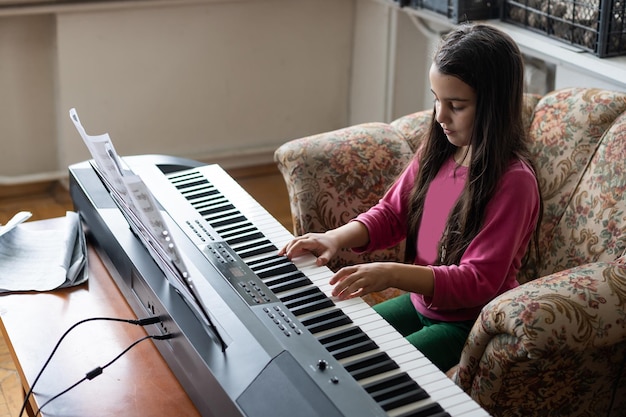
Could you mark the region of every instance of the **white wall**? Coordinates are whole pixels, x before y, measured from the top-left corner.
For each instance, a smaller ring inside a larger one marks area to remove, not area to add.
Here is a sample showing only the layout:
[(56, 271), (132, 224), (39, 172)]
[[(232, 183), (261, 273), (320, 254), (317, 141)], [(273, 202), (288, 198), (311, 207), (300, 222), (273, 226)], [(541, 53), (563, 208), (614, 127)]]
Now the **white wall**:
[[(0, 167), (0, 185), (66, 174), (67, 165), (88, 158), (88, 154), (67, 115), (70, 108), (75, 106), (89, 134), (109, 133), (120, 154), (164, 153), (219, 163), (226, 167), (271, 162), (273, 151), (287, 140), (368, 121), (390, 121), (402, 115), (433, 106), (427, 78), (432, 52), (442, 32), (454, 25), (435, 13), (402, 7), (392, 0), (108, 0), (101, 3), (81, 2), (62, 5), (55, 1), (13, 10), (0, 7)], [(626, 89), (626, 56), (602, 59), (567, 49), (532, 32), (491, 20), (512, 35), (527, 56), (547, 62), (555, 72), (555, 88), (573, 85)]]
[(232, 166), (271, 161), (272, 151), (287, 140), (347, 125), (354, 8), (354, 0), (217, 0), (173, 1), (112, 3), (104, 7), (51, 8), (35, 15), (2, 17), (0, 23), (0, 85), (4, 92), (0, 97), (0, 137), (13, 145), (0, 153), (0, 177), (7, 179), (50, 171), (66, 171), (67, 165), (87, 158), (88, 154), (68, 117), (68, 110), (75, 106), (88, 134), (110, 133), (119, 154), (161, 153), (183, 156)]
[(349, 123), (354, 124), (375, 121), (386, 122), (406, 114), (428, 107), (433, 102), (427, 96), (425, 90), (427, 79), (424, 75), (429, 67), (432, 47), (429, 37), (423, 35), (409, 15), (397, 12), (396, 7), (391, 7), (383, 1), (358, 0), (355, 18), (355, 37), (353, 53), (353, 66), (351, 82), (350, 109)]
[(35, 16), (0, 17), (0, 175), (19, 175), (36, 172), (55, 171), (57, 167), (55, 135), (54, 74), (54, 17), (49, 15), (33, 15)]

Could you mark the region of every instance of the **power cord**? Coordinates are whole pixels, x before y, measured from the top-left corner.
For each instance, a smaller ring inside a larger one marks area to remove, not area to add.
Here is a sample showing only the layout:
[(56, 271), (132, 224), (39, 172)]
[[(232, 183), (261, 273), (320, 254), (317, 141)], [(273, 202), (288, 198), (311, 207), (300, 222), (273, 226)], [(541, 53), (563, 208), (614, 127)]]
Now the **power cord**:
[(89, 380), (91, 380), (102, 374), (105, 369), (119, 359), (131, 349), (143, 341), (148, 339), (163, 340), (173, 337), (170, 333), (163, 335), (147, 335), (135, 341), (109, 362), (103, 366), (94, 368), (94, 369), (87, 373), (85, 377), (76, 382), (72, 385), (49, 399), (38, 409), (34, 416), (37, 417), (43, 408), (52, 401), (63, 395), (83, 382)]
[[(38, 381), (62, 342), (71, 331), (81, 324), (93, 321), (112, 321), (126, 323), (135, 325), (144, 326), (161, 322), (162, 318), (158, 316), (151, 316), (151, 317), (140, 319), (127, 319), (108, 317), (93, 317), (82, 320), (74, 324), (68, 329), (64, 333), (57, 342), (55, 346), (37, 375), (25, 397), (23, 404), (17, 417), (22, 417), (33, 391), (35, 386)], [(146, 337), (158, 340), (163, 340), (171, 337), (170, 333), (165, 335), (159, 335), (148, 336)], [(134, 343), (122, 353), (122, 354), (134, 346)]]

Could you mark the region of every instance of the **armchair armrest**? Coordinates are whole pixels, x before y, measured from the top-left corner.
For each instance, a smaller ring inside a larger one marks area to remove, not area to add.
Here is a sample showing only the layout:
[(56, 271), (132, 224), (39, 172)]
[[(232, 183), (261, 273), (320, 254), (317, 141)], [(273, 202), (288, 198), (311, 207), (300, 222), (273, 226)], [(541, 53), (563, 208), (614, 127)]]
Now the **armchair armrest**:
[(600, 262), (584, 265), (550, 275), (522, 285), (496, 298), (483, 309), (471, 332), (463, 352), (458, 370), (454, 376), (455, 382), (493, 415), (612, 415), (626, 408), (626, 265), (619, 262), (606, 263)]

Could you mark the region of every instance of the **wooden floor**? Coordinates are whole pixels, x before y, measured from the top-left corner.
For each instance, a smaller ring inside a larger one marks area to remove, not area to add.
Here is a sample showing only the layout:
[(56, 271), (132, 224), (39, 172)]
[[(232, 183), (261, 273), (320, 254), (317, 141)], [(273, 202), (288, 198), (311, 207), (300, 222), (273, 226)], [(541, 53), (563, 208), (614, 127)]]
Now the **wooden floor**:
[[(24, 186), (0, 187), (0, 224), (4, 224), (16, 213), (23, 210), (29, 211), (33, 213), (31, 220), (36, 220), (64, 216), (66, 211), (73, 210), (73, 205), (66, 187), (62, 183), (53, 183), (31, 184)], [(227, 170), (233, 178), (282, 224), (289, 230), (292, 230), (288, 196), (285, 185), (281, 176), (274, 165)], [(17, 417), (23, 401), (23, 393), (18, 376), (5, 340), (0, 336), (0, 417)]]

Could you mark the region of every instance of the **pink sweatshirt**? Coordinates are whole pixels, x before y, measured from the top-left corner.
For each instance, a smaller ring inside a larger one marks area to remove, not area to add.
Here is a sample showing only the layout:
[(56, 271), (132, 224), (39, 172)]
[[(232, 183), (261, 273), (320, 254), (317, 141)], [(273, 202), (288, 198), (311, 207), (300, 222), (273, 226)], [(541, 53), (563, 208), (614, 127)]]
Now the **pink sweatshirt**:
[[(436, 262), (438, 244), (442, 236), (447, 218), (462, 190), (467, 176), (467, 168), (457, 166), (451, 157), (442, 167), (430, 186), (425, 201), (424, 211), (418, 235), (417, 255), (414, 264), (429, 265), (434, 274), (434, 293), (432, 297), (410, 294), (416, 309), (423, 315), (432, 319), (447, 321), (475, 320), (484, 305), (496, 296), (518, 285), (516, 277), (538, 218), (540, 206), (537, 182), (531, 169), (520, 161), (512, 162), (502, 179), (492, 199), (487, 206), (484, 222), (481, 230), (467, 248), (458, 265), (431, 266)], [(368, 227), (370, 243), (365, 247), (354, 250), (361, 252), (390, 247), (405, 238), (407, 219), (407, 203), (420, 163), (415, 159), (376, 206), (354, 219)]]

